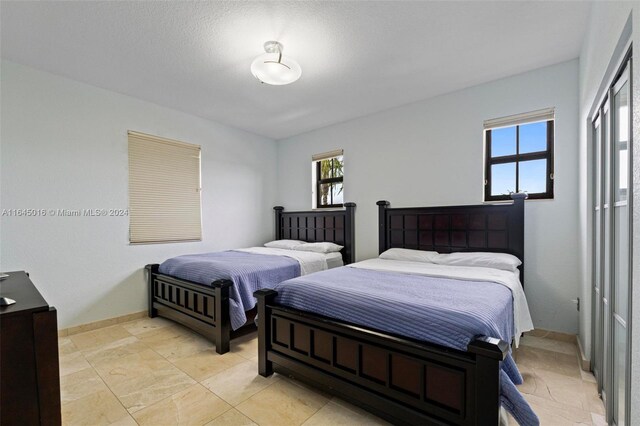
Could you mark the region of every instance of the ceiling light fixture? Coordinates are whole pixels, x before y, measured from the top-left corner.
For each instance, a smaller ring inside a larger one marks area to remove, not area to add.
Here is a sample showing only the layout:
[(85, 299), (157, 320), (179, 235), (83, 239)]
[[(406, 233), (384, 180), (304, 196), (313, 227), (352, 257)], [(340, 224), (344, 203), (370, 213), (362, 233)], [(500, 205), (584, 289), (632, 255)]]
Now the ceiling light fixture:
[(252, 74), (261, 82), (271, 85), (284, 85), (292, 83), (299, 79), (302, 72), (299, 64), (294, 60), (288, 57), (282, 56), (283, 45), (276, 41), (267, 41), (264, 45), (265, 54), (261, 55), (254, 60), (251, 65)]

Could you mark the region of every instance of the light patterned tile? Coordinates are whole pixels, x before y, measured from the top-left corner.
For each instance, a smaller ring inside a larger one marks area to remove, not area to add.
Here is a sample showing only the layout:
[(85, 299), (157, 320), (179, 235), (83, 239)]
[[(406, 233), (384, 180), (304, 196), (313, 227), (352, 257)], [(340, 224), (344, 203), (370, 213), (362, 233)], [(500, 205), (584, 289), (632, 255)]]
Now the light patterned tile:
[(151, 331), (163, 328), (170, 326), (175, 326), (175, 323), (160, 317), (151, 318), (147, 317), (128, 322), (121, 324), (121, 326), (125, 329), (131, 334), (135, 336)]
[(130, 416), (132, 415), (127, 415), (127, 416), (117, 421), (110, 424), (110, 426), (138, 426), (138, 423)]
[(78, 349), (70, 338), (66, 337), (63, 337), (58, 339), (58, 343), (59, 353), (60, 356), (67, 355), (71, 354), (78, 351)]
[(128, 415), (128, 416), (120, 420), (110, 424), (109, 426), (138, 426), (138, 423), (135, 421), (131, 415)]
[(576, 356), (578, 349), (575, 342), (568, 342), (524, 335), (520, 341), (520, 345), (536, 348), (543, 349), (554, 352), (559, 352), (564, 354)]
[(201, 336), (191, 332), (183, 327), (179, 326), (167, 326), (138, 334), (137, 337), (144, 343), (158, 353), (169, 360), (173, 361), (196, 353), (202, 351), (215, 348), (215, 345)]
[(543, 349), (524, 346), (520, 346), (517, 351), (517, 364), (530, 367), (533, 369), (543, 369), (561, 374), (578, 379), (581, 378), (576, 356), (565, 354), (558, 352), (554, 352)]
[(580, 424), (591, 425), (591, 413), (580, 408), (576, 408), (559, 402), (533, 395), (527, 394), (522, 394), (530, 404), (533, 410), (540, 418), (541, 424), (556, 425), (569, 425)]
[(236, 407), (239, 411), (260, 425), (299, 425), (308, 419), (328, 402), (327, 398), (288, 381), (281, 380), (276, 383), (257, 393)]
[(59, 357), (60, 377), (64, 376), (83, 370), (87, 368), (91, 368), (91, 366), (86, 360), (81, 352), (74, 352), (67, 355), (63, 355)]
[(584, 396), (584, 409), (593, 413), (601, 415), (604, 415), (605, 413), (603, 401), (601, 400), (597, 390), (597, 384), (592, 382), (582, 382), (582, 389)]
[(60, 385), (61, 397), (62, 404), (80, 399), (92, 393), (109, 390), (108, 388), (93, 368), (86, 368), (86, 369), (61, 377)]
[(132, 414), (138, 424), (142, 426), (147, 425), (159, 425), (163, 424), (180, 425), (201, 425), (214, 419), (225, 412), (229, 410), (231, 406), (199, 384), (195, 384), (188, 388)]
[(364, 426), (389, 425), (381, 419), (365, 411), (343, 401), (339, 403), (332, 400), (313, 415), (302, 425), (307, 426), (322, 426), (326, 425), (347, 426)]
[(586, 382), (596, 383), (596, 379), (593, 373), (582, 370), (580, 371), (582, 379), (582, 380)]
[(263, 377), (258, 374), (258, 367), (257, 363), (250, 361), (245, 361), (203, 381), (202, 384), (210, 390), (233, 406), (237, 405), (248, 398), (272, 384), (280, 380), (277, 376), (273, 375), (267, 378)]
[(118, 340), (126, 338), (131, 336), (125, 329), (118, 325), (108, 327), (69, 336), (69, 337), (80, 351), (97, 348)]
[(583, 383), (581, 379), (577, 379), (564, 375), (541, 369), (537, 369), (533, 371), (536, 384), (534, 392), (528, 392), (528, 393), (558, 402), (563, 404), (588, 411), (588, 409), (582, 386)]
[(95, 392), (73, 401), (62, 405), (62, 422), (66, 425), (107, 425), (126, 420), (129, 415), (125, 409), (115, 396), (108, 389), (103, 391)]
[(253, 421), (235, 409), (231, 409), (224, 413), (205, 425), (206, 426), (258, 426)]
[(234, 353), (246, 359), (251, 360), (257, 360), (258, 354), (258, 345), (257, 332), (252, 332), (252, 333), (239, 337), (230, 341), (230, 352)]
[(98, 347), (82, 351), (88, 362), (94, 366), (102, 365), (106, 365), (110, 363), (119, 363), (122, 357), (149, 349), (147, 346), (134, 336), (129, 336), (122, 339), (110, 342)]
[(147, 350), (122, 357), (117, 364), (109, 363), (102, 365), (96, 365), (97, 372), (126, 408), (132, 413), (142, 409), (187, 388), (196, 382), (152, 350)]
[(592, 421), (592, 425), (595, 426), (607, 426), (607, 422), (605, 417), (602, 415), (591, 413)]
[(230, 352), (222, 355), (218, 354), (213, 348), (208, 350), (201, 351), (191, 355), (172, 361), (174, 365), (189, 375), (196, 381), (200, 382), (229, 368), (247, 361), (240, 356)]

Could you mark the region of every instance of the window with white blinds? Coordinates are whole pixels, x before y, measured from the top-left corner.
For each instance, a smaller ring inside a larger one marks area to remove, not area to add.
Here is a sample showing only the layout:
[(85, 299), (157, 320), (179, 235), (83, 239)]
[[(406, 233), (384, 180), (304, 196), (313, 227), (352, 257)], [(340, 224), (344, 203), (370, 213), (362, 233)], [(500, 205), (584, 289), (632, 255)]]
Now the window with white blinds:
[(129, 197), (130, 243), (156, 243), (201, 240), (202, 236), (201, 225), (201, 199), (200, 146), (167, 139), (141, 133), (128, 131), (129, 155)]

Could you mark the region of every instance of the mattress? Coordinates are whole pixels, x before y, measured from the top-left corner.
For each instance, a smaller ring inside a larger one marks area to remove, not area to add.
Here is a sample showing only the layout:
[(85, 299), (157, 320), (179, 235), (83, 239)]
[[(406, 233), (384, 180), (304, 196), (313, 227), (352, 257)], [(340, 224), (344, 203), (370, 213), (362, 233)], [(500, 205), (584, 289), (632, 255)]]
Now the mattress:
[(326, 259), (327, 265), (327, 269), (331, 269), (339, 267), (344, 266), (344, 263), (342, 255), (340, 252), (336, 252), (332, 253), (328, 253), (324, 255)]
[(327, 254), (260, 247), (218, 252), (194, 254), (179, 256), (167, 260), (159, 266), (159, 273), (208, 286), (218, 279), (230, 279), (234, 284), (230, 289), (229, 301), (231, 325), (234, 331), (246, 323), (247, 318), (245, 312), (255, 307), (256, 303), (253, 293), (259, 289), (272, 288), (277, 284), (288, 279), (315, 272), (326, 270), (329, 264), (333, 266), (341, 266), (342, 262), (340, 253)]

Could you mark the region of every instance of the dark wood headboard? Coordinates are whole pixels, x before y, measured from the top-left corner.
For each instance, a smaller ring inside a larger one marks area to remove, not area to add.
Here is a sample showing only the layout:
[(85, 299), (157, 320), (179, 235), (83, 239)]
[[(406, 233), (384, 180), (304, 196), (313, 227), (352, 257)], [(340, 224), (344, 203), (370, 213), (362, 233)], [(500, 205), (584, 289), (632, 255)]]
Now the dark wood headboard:
[(520, 268), (520, 280), (524, 284), (524, 201), (527, 194), (512, 194), (513, 202), (508, 204), (492, 204), (453, 206), (398, 208), (389, 208), (389, 201), (378, 201), (379, 211), (379, 253), (391, 248), (406, 248), (444, 253), (459, 252), (499, 252), (512, 254), (520, 259), (523, 263)]
[(274, 207), (276, 217), (275, 219), (276, 239), (293, 239), (311, 242), (331, 242), (344, 246), (341, 252), (345, 264), (355, 263), (355, 203), (344, 203), (344, 209), (336, 210), (324, 210), (285, 212), (282, 206)]

